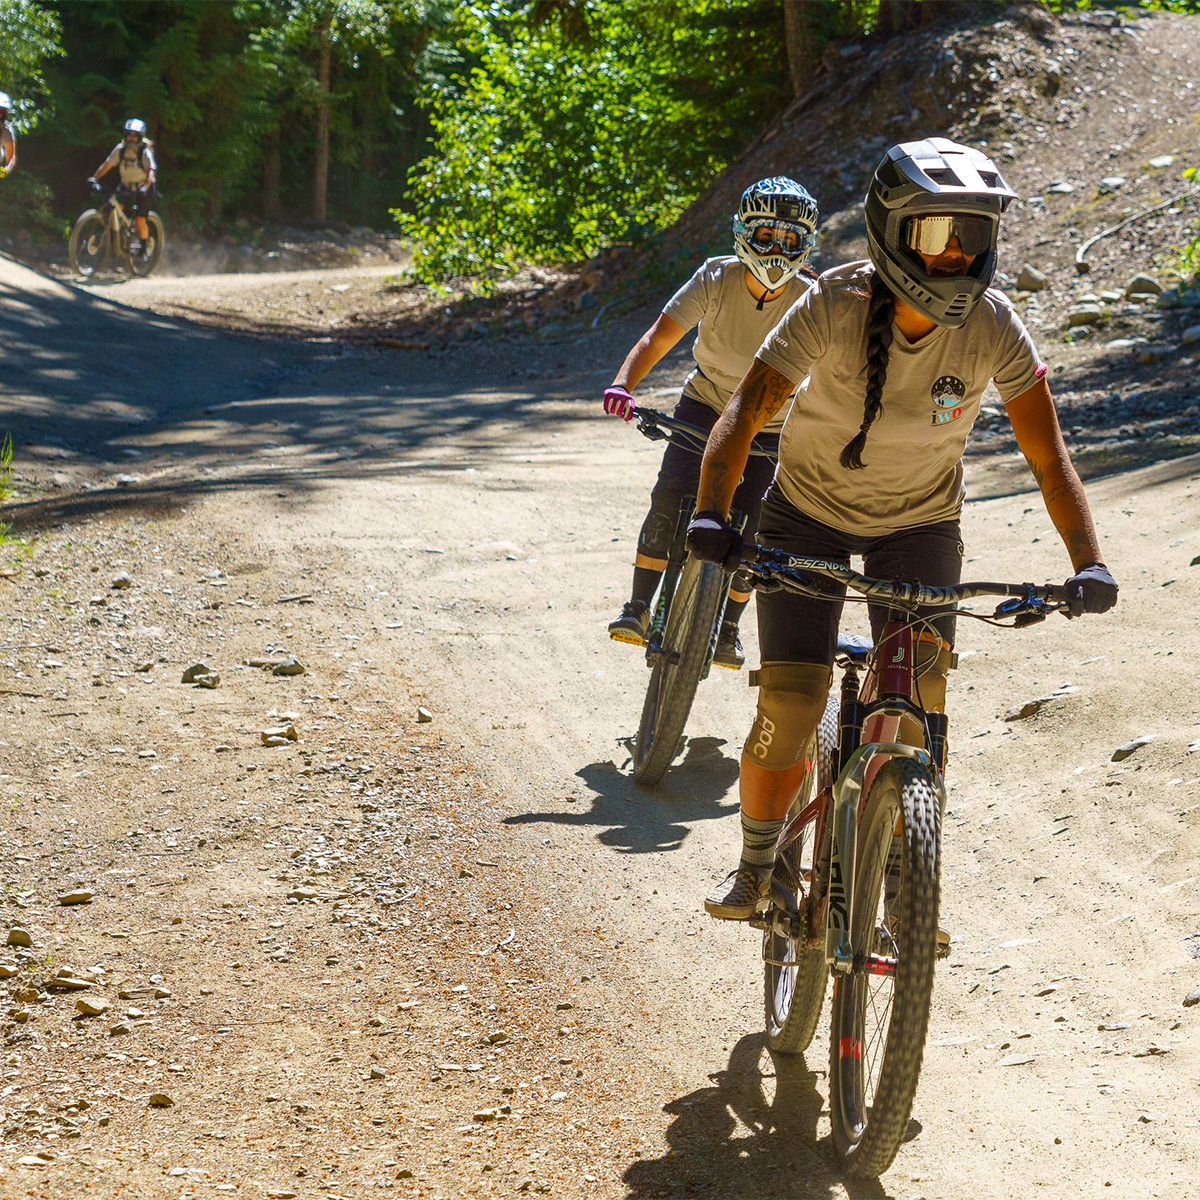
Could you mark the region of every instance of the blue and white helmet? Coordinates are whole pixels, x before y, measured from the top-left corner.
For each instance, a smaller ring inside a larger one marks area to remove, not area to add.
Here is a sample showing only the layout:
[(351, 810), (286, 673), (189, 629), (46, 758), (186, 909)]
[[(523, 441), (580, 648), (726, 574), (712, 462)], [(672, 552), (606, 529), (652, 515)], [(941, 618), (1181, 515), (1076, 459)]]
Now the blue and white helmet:
[(126, 121), (124, 125), (124, 134), (127, 135), (131, 133), (136, 134), (140, 140), (145, 139), (147, 132), (147, 126), (145, 121), (137, 118), (131, 118)]
[(760, 284), (772, 291), (781, 287), (797, 274), (814, 247), (819, 216), (817, 202), (802, 185), (787, 176), (776, 176), (756, 182), (743, 192), (733, 224), (735, 254)]

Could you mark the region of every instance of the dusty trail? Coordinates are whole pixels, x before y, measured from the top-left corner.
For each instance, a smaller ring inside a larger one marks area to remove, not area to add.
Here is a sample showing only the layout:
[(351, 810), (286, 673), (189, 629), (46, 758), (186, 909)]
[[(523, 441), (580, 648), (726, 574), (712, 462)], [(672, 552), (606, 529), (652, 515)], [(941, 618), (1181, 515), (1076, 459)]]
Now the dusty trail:
[[(596, 388), (638, 324), (584, 337), (511, 346), (468, 342), (454, 355), (386, 354), (250, 341), (136, 317), (45, 285), (46, 304), (20, 309), (30, 274), (0, 263), (6, 345), (23, 338), (26, 366), (4, 371), (20, 393), (6, 422), (40, 441), (56, 425), (67, 445), (24, 451), (32, 476), (106, 486), (133, 461), (141, 481), (103, 497), (114, 514), (187, 498), (177, 530), (198, 545), (218, 530), (357, 604), (355, 628), (390, 653), (383, 684), (416, 687), (505, 814), (496, 832), (545, 907), (605, 939), (559, 947), (587, 997), (629, 1028), (630, 1042), (609, 1052), (641, 1085), (625, 1099), (644, 1144), (639, 1158), (616, 1146), (590, 1193), (609, 1196), (974, 1197), (1183, 1195), (1200, 1172), (1194, 1062), (1200, 1008), (1182, 1007), (1200, 975), (1193, 898), (1200, 831), (1200, 715), (1194, 687), (1200, 510), (1194, 458), (1101, 479), (1088, 488), (1123, 601), (1111, 617), (1009, 633), (972, 625), (959, 632), (964, 664), (953, 680), (951, 796), (945, 833), (943, 921), (956, 941), (940, 972), (913, 1137), (880, 1185), (847, 1185), (833, 1169), (825, 1108), (826, 1034), (804, 1060), (772, 1062), (762, 1049), (758, 944), (746, 930), (709, 921), (699, 900), (735, 850), (737, 753), (753, 707), (744, 677), (719, 672), (700, 689), (685, 759), (653, 793), (631, 784), (627, 760), (645, 676), (636, 652), (605, 640), (603, 626), (624, 595), (631, 547), (659, 451), (597, 417)], [(1029, 485), (1000, 454), (973, 460), (973, 494), (964, 519), (971, 575), (1037, 579), (1062, 577), (1066, 560)], [(125, 319), (144, 365), (127, 400), (107, 399), (100, 349)], [(1073, 684), (1028, 720), (1005, 722), (1007, 711)], [(1109, 761), (1116, 746), (1145, 733), (1156, 737), (1121, 764)], [(665, 405), (683, 371), (677, 357), (659, 371)], [(52, 330), (51, 309), (70, 315), (71, 346)], [(83, 507), (71, 497), (54, 500), (59, 521)], [(557, 1153), (569, 1162), (573, 1139), (565, 1131)], [(520, 1181), (495, 1179), (498, 1195)]]

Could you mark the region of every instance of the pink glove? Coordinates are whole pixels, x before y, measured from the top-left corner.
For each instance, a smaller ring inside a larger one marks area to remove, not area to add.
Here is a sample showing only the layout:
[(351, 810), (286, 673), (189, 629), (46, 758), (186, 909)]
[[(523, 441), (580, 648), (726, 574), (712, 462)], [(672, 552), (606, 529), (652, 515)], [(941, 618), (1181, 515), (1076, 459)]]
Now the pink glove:
[(627, 422), (633, 419), (636, 414), (634, 398), (625, 388), (613, 386), (606, 389), (604, 393), (603, 406), (606, 414), (621, 417)]

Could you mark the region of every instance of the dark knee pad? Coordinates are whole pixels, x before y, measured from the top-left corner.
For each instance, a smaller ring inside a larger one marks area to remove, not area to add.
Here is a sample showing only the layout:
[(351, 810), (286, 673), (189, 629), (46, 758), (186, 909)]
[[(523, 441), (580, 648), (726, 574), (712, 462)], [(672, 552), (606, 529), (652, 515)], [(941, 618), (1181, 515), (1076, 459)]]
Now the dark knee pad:
[(655, 559), (666, 559), (676, 530), (684, 495), (680, 490), (656, 488), (651, 495), (651, 506), (640, 531), (637, 547), (640, 554)]

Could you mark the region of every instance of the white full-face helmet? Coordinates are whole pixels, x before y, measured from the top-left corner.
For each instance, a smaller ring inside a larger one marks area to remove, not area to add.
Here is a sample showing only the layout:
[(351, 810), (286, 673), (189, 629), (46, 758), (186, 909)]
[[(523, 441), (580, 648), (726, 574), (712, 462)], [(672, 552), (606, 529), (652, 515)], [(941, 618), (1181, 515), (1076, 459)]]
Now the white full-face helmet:
[(783, 286), (799, 272), (815, 244), (819, 213), (816, 201), (802, 185), (789, 177), (776, 176), (756, 182), (743, 192), (733, 224), (735, 254), (759, 283), (772, 292)]
[(130, 134), (135, 134), (139, 141), (144, 140), (147, 133), (147, 126), (144, 120), (134, 118), (126, 121), (124, 125), (124, 134), (127, 139)]

